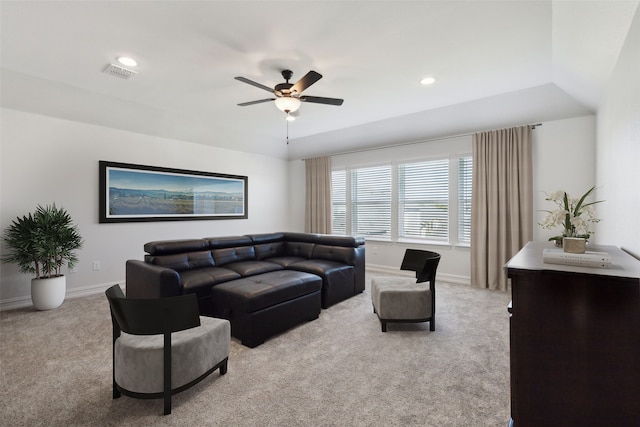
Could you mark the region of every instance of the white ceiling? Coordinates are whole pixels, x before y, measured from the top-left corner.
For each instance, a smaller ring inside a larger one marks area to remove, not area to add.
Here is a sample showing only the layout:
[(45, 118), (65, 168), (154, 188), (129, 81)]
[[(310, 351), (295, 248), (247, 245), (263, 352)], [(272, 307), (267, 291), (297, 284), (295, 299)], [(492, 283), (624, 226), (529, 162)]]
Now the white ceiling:
[[(283, 158), (298, 158), (509, 125), (572, 117), (595, 112), (639, 2), (633, 1), (166, 1), (1, 1), (1, 26), (2, 106), (153, 135)], [(270, 87), (283, 81), (280, 73), (285, 67), (294, 71), (293, 82), (312, 69), (325, 76), (303, 94), (344, 99), (342, 107), (303, 103), (296, 121), (289, 124), (290, 145), (286, 145), (287, 125), (282, 114), (271, 102), (241, 108), (235, 104), (269, 97), (269, 93), (233, 79), (240, 75)], [(138, 74), (126, 81), (101, 72), (118, 55), (129, 55), (139, 60)], [(417, 82), (427, 74), (438, 78), (433, 86), (423, 87)]]

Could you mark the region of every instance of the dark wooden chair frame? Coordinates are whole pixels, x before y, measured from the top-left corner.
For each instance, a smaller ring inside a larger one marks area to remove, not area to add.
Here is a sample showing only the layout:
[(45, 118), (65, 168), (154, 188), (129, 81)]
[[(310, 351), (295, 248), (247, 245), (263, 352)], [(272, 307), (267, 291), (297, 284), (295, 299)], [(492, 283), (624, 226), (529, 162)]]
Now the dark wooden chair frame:
[[(224, 375), (227, 371), (228, 357), (223, 360), (194, 380), (178, 388), (171, 389), (171, 333), (189, 329), (200, 326), (197, 298), (195, 294), (190, 294), (178, 296), (153, 299), (127, 299), (118, 284), (105, 291), (109, 301), (113, 328), (112, 354), (113, 366), (113, 399), (117, 399), (123, 394), (133, 398), (146, 399), (164, 398), (164, 415), (171, 414), (171, 396), (187, 389), (199, 382), (217, 369), (221, 369), (219, 374)], [(163, 391), (155, 393), (142, 393), (130, 391), (118, 385), (115, 378), (115, 342), (122, 332), (134, 335), (164, 335)]]
[(416, 275), (416, 283), (420, 283), (428, 281), (431, 292), (431, 300), (432, 313), (431, 317), (418, 319), (381, 319), (374, 306), (374, 313), (376, 313), (381, 323), (382, 332), (387, 332), (387, 323), (417, 323), (429, 321), (430, 331), (435, 331), (435, 316), (436, 308), (435, 301), (436, 291), (435, 286), (436, 272), (441, 256), (439, 253), (424, 250), (406, 249), (404, 257), (400, 269), (410, 271), (415, 271)]

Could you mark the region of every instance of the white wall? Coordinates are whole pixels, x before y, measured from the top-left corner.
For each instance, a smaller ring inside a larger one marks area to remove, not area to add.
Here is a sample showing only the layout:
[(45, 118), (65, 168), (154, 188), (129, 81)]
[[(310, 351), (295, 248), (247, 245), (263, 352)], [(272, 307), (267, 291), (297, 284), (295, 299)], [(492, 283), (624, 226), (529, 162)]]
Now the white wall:
[(305, 162), (302, 160), (293, 160), (288, 163), (289, 181), (289, 188), (290, 208), (289, 212), (290, 228), (302, 231), (305, 229), (305, 182), (306, 178), (305, 171)]
[[(78, 273), (67, 274), (68, 297), (101, 289), (115, 282), (123, 283), (125, 276), (125, 260), (143, 258), (143, 243), (154, 240), (192, 238), (292, 230), (301, 231), (290, 226), (287, 164), (284, 160), (145, 135), (2, 108), (0, 148), (0, 226), (3, 231), (15, 217), (34, 211), (36, 205), (54, 203), (67, 209), (78, 225), (84, 241), (84, 247), (79, 252)], [(199, 221), (98, 224), (98, 160), (103, 160), (193, 170), (242, 175), (248, 175), (248, 219)], [(30, 304), (30, 277), (20, 273), (15, 265), (5, 264), (0, 267), (0, 308)], [(101, 271), (92, 271), (93, 261), (101, 261)]]
[[(143, 257), (143, 243), (153, 240), (243, 234), (283, 230), (302, 231), (304, 227), (304, 162), (299, 160), (285, 161), (277, 159), (73, 122), (2, 108), (0, 148), (0, 226), (3, 230), (15, 217), (33, 210), (37, 204), (56, 203), (65, 207), (78, 223), (85, 241), (77, 273), (68, 275), (69, 295), (103, 288), (112, 283), (124, 281), (124, 260)], [(244, 175), (249, 176), (249, 218), (245, 220), (159, 222), (144, 223), (98, 224), (98, 160), (104, 160)], [(603, 177), (613, 176), (608, 182), (599, 176), (595, 180), (595, 117), (584, 117), (546, 122), (534, 131), (534, 204), (537, 211), (549, 207), (542, 192), (563, 189), (575, 194), (584, 191), (592, 185), (602, 185), (603, 189), (618, 187), (629, 192), (627, 199), (638, 210), (638, 167), (629, 165), (621, 172), (616, 162), (630, 163), (637, 158), (637, 130), (617, 148), (618, 159)], [(15, 265), (0, 265), (0, 308), (29, 304), (29, 277), (19, 273)], [(439, 273), (450, 280), (469, 283), (470, 269), (468, 247), (427, 246), (442, 253), (443, 258)], [(455, 152), (470, 152), (470, 137), (420, 143), (391, 149), (395, 156), (408, 158), (433, 156), (453, 148)], [(639, 234), (631, 213), (620, 222), (605, 220), (614, 216), (599, 210), (604, 223), (622, 231), (599, 230), (594, 239), (599, 243), (626, 244), (632, 248)], [(367, 244), (367, 264), (396, 269), (407, 245), (372, 241)], [(360, 164), (374, 163), (390, 154), (386, 149), (336, 156), (334, 166), (349, 161)], [(534, 226), (534, 240), (545, 240), (554, 233)], [(631, 122), (619, 121), (613, 112), (605, 116), (625, 130)], [(618, 94), (611, 99), (624, 105), (633, 105), (637, 117), (638, 103), (621, 100)], [(101, 261), (102, 269), (96, 273), (92, 269), (93, 260)], [(613, 207), (619, 205), (607, 202), (597, 207)], [(623, 227), (637, 232), (627, 234)], [(535, 220), (543, 218), (540, 212)]]
[[(535, 217), (536, 223), (542, 221), (543, 213), (538, 211), (552, 207), (544, 200), (546, 192), (562, 189), (570, 193), (583, 193), (595, 184), (595, 117), (590, 115), (576, 118), (545, 122), (533, 131), (534, 145), (533, 153), (534, 159), (534, 208), (537, 213)], [(438, 270), (439, 276), (450, 281), (468, 284), (470, 280), (470, 256), (468, 247), (447, 245), (425, 245), (367, 240), (366, 248), (367, 267), (377, 269), (392, 269), (397, 270), (407, 247), (428, 249), (441, 253), (442, 257)], [(338, 167), (346, 165), (357, 166), (373, 165), (386, 162), (390, 160), (421, 159), (442, 155), (471, 153), (471, 135), (419, 143), (333, 156), (332, 167)], [(304, 182), (304, 163), (298, 160), (290, 161), (290, 179), (292, 183), (291, 201), (292, 205), (291, 212), (298, 214), (304, 211), (304, 187), (298, 184)], [(556, 234), (551, 230), (543, 230), (534, 223), (534, 240), (546, 240)], [(292, 214), (292, 219), (295, 223), (297, 216)], [(327, 138), (334, 137), (332, 132)]]
[[(544, 210), (555, 210), (555, 204), (545, 200), (546, 194), (557, 190), (566, 191), (570, 196), (578, 197), (582, 195), (593, 186), (602, 185), (595, 180), (596, 135), (596, 116), (586, 116), (572, 119), (544, 122), (543, 126), (534, 129), (534, 143), (533, 147), (534, 161), (534, 181), (533, 185), (534, 197), (535, 220), (534, 229), (534, 241), (546, 241), (550, 237), (561, 234), (561, 229), (551, 230), (543, 229), (537, 224), (543, 221), (545, 214)], [(589, 240), (598, 244), (598, 232)], [(600, 215), (600, 206), (596, 204), (595, 208), (598, 218)], [(588, 200), (595, 201), (595, 197)]]
[(603, 221), (599, 224), (598, 235), (601, 243), (621, 246), (640, 256), (640, 222), (638, 217), (640, 212), (640, 77), (640, 8), (636, 13), (613, 73), (601, 107), (598, 112), (597, 179), (602, 186), (597, 195), (599, 199), (606, 200), (601, 207)]

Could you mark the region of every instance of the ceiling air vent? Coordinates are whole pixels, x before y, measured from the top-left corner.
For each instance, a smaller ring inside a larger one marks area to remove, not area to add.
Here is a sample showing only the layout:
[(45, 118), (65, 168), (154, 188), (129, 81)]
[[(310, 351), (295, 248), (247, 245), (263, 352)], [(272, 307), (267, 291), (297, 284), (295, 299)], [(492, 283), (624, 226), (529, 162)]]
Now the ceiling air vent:
[(128, 79), (138, 73), (137, 72), (130, 70), (118, 65), (112, 64), (108, 64), (103, 71), (103, 72), (110, 75), (124, 79)]

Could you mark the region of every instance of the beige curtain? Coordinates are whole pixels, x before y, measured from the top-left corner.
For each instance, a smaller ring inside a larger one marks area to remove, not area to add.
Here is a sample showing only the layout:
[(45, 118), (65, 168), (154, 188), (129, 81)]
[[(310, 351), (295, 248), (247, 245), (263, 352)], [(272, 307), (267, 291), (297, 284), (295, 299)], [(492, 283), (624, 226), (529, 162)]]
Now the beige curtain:
[(327, 156), (309, 159), (305, 159), (306, 181), (305, 212), (305, 232), (313, 233), (330, 234), (332, 225), (331, 204), (331, 158)]
[(502, 290), (508, 290), (507, 279), (503, 269), (504, 264), (532, 238), (533, 232), (532, 169), (532, 146), (531, 125), (473, 134), (473, 168), (471, 246), (471, 284), (477, 287)]

